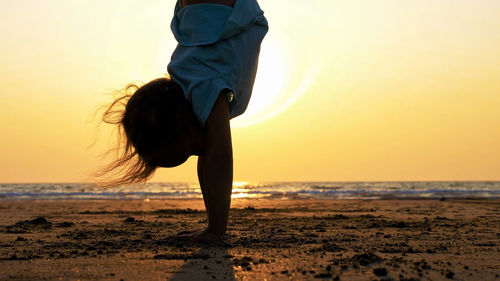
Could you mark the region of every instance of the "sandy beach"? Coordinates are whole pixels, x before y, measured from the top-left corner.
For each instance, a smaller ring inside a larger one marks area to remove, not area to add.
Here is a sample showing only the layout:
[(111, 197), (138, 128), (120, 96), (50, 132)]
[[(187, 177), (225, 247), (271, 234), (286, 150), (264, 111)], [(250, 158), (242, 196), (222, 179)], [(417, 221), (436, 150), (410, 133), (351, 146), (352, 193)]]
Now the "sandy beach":
[(233, 199), (228, 235), (224, 243), (207, 246), (182, 242), (172, 236), (181, 231), (202, 228), (206, 222), (203, 204), (201, 200), (141, 200), (0, 201), (0, 280), (281, 280), (500, 280), (500, 200), (295, 200)]

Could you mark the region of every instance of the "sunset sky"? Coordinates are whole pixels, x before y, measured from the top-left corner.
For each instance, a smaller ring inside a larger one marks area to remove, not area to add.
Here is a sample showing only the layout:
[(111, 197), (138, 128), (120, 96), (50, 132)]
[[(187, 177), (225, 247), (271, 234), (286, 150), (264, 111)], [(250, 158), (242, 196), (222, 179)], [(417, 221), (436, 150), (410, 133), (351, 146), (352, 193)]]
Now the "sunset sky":
[[(261, 0), (260, 4), (270, 24), (270, 30), (263, 43), (259, 71), (254, 94), (247, 114), (233, 120), (233, 145), (235, 165), (235, 180), (250, 181), (481, 180), (500, 180), (500, 0), (421, 0), (417, 1), (385, 0), (335, 0), (283, 1)], [(163, 75), (176, 43), (169, 29), (175, 0), (122, 1), (110, 0), (24, 0), (2, 2), (0, 13), (1, 42), (0, 47), (0, 182), (75, 182), (84, 180), (107, 161), (97, 158), (111, 142), (110, 131), (104, 125), (98, 130), (94, 113), (98, 107), (111, 101), (113, 92), (131, 82), (148, 81)], [(153, 181), (196, 181), (195, 160), (194, 156), (182, 167), (158, 170)], [(97, 137), (97, 145), (88, 148)]]

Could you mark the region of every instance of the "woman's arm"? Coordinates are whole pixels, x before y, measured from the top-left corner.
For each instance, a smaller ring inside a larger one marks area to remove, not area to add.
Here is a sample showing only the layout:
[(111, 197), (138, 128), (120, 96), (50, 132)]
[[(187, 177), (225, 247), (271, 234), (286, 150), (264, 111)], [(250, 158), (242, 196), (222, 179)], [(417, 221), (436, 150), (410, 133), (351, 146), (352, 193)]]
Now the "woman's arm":
[(219, 96), (208, 119), (205, 127), (207, 138), (207, 148), (205, 153), (198, 158), (198, 169), (200, 182), (208, 215), (208, 231), (220, 236), (226, 232), (231, 199), (231, 195), (233, 175), (233, 165), (232, 144), (230, 126), (230, 116), (228, 102), (226, 93), (223, 91)]

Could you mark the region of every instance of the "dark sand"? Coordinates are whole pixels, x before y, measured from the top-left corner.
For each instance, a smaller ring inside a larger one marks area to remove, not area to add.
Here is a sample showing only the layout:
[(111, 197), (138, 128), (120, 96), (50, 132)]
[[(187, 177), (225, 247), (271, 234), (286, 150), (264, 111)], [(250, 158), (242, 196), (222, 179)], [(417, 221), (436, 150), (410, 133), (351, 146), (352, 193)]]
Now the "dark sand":
[(201, 228), (207, 223), (201, 200), (153, 200), (149, 202), (124, 200), (94, 201), (24, 201), (0, 202), (0, 280), (7, 280), (211, 280), (464, 280), (500, 280), (500, 200), (375, 200), (369, 201), (345, 200), (256, 200), (235, 199), (232, 206), (229, 231), (225, 243), (209, 246), (184, 243), (170, 237), (180, 231)]

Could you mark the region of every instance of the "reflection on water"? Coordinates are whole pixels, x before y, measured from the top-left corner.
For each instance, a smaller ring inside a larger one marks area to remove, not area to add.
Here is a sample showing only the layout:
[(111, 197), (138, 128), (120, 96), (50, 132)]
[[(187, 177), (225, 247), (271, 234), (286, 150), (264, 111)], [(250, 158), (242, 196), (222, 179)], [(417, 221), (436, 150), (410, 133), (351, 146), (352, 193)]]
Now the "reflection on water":
[(166, 280), (175, 280), (179, 281), (194, 280), (237, 280), (234, 275), (232, 260), (231, 261), (232, 256), (228, 252), (227, 248), (223, 247), (210, 247), (206, 246), (199, 249), (200, 250), (193, 255), (202, 256), (207, 256), (207, 259), (187, 259), (181, 268)]

